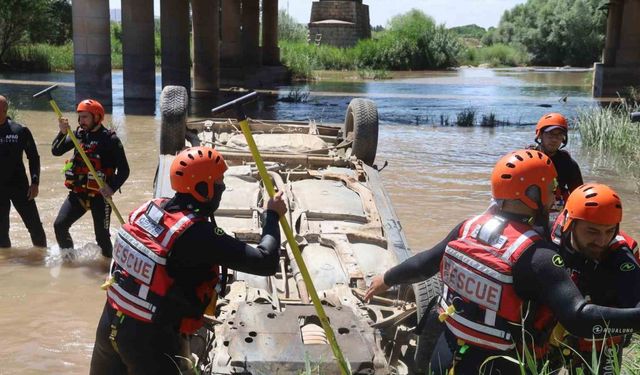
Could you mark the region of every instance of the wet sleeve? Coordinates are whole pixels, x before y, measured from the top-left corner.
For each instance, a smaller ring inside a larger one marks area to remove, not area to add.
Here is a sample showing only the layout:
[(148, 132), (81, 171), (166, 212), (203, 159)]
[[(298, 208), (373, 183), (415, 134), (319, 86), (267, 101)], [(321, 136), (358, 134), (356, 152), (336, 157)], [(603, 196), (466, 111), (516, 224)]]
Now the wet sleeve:
[(39, 184), (40, 172), (40, 159), (35, 142), (33, 138), (32, 134), (28, 128), (24, 127), (22, 136), (23, 138), (23, 146), (29, 163), (30, 179), (32, 184)]
[(123, 145), (119, 138), (114, 134), (112, 138), (113, 146), (113, 153), (115, 172), (110, 188), (111, 187), (113, 191), (117, 191), (125, 182), (128, 178), (130, 173), (129, 165), (126, 156)]
[[(54, 139), (52, 143), (52, 154), (55, 156), (60, 156), (72, 149), (73, 149), (74, 145), (70, 138), (66, 134), (58, 133)], [(77, 132), (76, 135), (77, 137)]]
[(640, 331), (640, 308), (630, 308), (622, 309), (605, 307), (587, 303), (565, 269), (562, 257), (556, 252), (551, 244), (544, 244), (527, 250), (513, 266), (514, 285), (518, 294), (523, 298), (541, 302), (549, 307), (562, 325), (572, 334), (583, 337), (591, 337), (595, 334), (621, 334)]
[[(221, 265), (237, 271), (259, 275), (267, 276), (275, 274), (278, 268), (280, 241), (280, 232), (278, 224), (278, 214), (273, 211), (267, 211), (265, 218), (260, 244), (254, 247), (227, 234), (218, 228), (214, 228), (210, 223), (203, 223), (196, 228), (196, 224), (182, 235), (176, 242), (176, 246), (184, 254), (188, 254), (192, 257), (198, 257), (200, 263), (208, 266)], [(198, 253), (194, 253), (194, 249), (200, 249)]]
[(403, 262), (389, 269), (384, 275), (384, 281), (386, 285), (392, 286), (400, 284), (410, 284), (422, 281), (427, 279), (438, 273), (441, 261), (448, 243), (458, 238), (459, 231), (463, 223), (459, 223), (442, 241), (430, 249), (421, 252), (407, 259)]

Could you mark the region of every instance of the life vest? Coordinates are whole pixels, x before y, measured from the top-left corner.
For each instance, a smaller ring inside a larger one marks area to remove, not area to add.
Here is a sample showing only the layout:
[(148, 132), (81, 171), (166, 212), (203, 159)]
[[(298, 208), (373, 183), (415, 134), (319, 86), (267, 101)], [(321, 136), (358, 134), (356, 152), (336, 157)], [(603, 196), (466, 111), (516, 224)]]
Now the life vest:
[[(468, 344), (491, 350), (507, 351), (516, 347), (516, 341), (520, 341), (520, 333), (513, 337), (512, 333), (517, 326), (517, 333), (524, 329), (531, 333), (543, 333), (547, 338), (556, 322), (549, 309), (524, 300), (516, 294), (513, 283), (512, 267), (525, 250), (536, 242), (543, 240), (541, 236), (528, 225), (486, 213), (466, 221), (461, 227), (458, 239), (448, 243), (441, 263), (440, 272), (443, 282), (443, 293), (441, 301), (440, 311), (444, 312), (453, 305), (455, 312), (447, 316), (444, 322), (454, 335)], [(535, 338), (535, 350), (537, 357), (546, 354), (546, 340)]]
[[(624, 342), (625, 335), (609, 336), (605, 338), (586, 338), (574, 336), (567, 333), (566, 341), (571, 346), (582, 352), (590, 352), (595, 348), (599, 353), (603, 346), (609, 347)], [(626, 249), (633, 253), (636, 259), (640, 262), (638, 250), (638, 245), (636, 241), (622, 230), (620, 230), (617, 235), (613, 238), (609, 244), (609, 251), (614, 251), (622, 249)], [(551, 237), (553, 242), (562, 247), (563, 235), (562, 228), (567, 212), (563, 212), (556, 220), (551, 231)], [(580, 284), (580, 272), (576, 270), (570, 270), (572, 279), (578, 287)], [(588, 291), (580, 290), (583, 294)]]
[[(167, 212), (161, 208), (166, 199), (156, 199), (144, 204), (130, 215), (128, 223), (124, 224), (117, 234), (113, 250), (113, 264), (111, 272), (112, 283), (107, 288), (107, 300), (113, 308), (133, 318), (146, 322), (153, 322), (159, 314), (159, 309), (167, 305), (162, 302), (175, 280), (167, 273), (167, 264), (168, 256), (176, 239), (195, 223), (207, 219), (195, 215), (190, 211)], [(211, 279), (200, 284), (195, 290), (202, 312), (215, 295), (215, 287), (218, 281), (218, 266), (213, 266)], [(197, 318), (183, 318), (180, 325), (180, 332), (189, 334), (194, 332), (203, 325), (202, 314)]]
[[(72, 159), (67, 161), (64, 168), (65, 179), (64, 183), (66, 187), (76, 193), (86, 194), (90, 196), (98, 195), (99, 186), (93, 175), (77, 150), (74, 150), (74, 155)], [(81, 141), (80, 145), (102, 181), (106, 183), (114, 174), (114, 169), (104, 165), (101, 153), (99, 149), (110, 142), (113, 132), (104, 128), (100, 130), (99, 138), (92, 140), (91, 142)]]

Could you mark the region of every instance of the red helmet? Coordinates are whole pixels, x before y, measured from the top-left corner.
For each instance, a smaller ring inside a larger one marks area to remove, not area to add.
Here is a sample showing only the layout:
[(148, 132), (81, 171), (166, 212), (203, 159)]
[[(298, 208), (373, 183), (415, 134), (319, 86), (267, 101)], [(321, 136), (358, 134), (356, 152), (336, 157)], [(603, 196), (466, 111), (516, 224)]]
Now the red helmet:
[[(97, 100), (91, 99), (85, 99), (78, 104), (76, 112), (91, 112), (94, 116), (94, 121), (99, 124), (104, 118), (105, 112), (104, 108)], [(95, 116), (98, 116), (98, 121), (95, 120)]]
[(186, 149), (179, 153), (175, 158), (170, 167), (170, 177), (171, 187), (177, 192), (190, 194), (197, 200), (201, 202), (208, 202), (214, 197), (214, 182), (223, 176), (228, 167), (220, 153), (211, 147), (200, 146)]
[(592, 184), (585, 184), (577, 188), (572, 192), (567, 200), (565, 208), (566, 215), (562, 230), (567, 231), (574, 219), (582, 220), (601, 225), (618, 225), (622, 219), (622, 204), (620, 199), (616, 192), (607, 185), (594, 183)]
[(538, 122), (536, 126), (536, 140), (540, 140), (545, 129), (552, 127), (562, 129), (565, 133), (565, 138), (562, 145), (566, 145), (567, 141), (566, 135), (568, 131), (568, 122), (566, 118), (562, 114), (556, 113), (549, 113), (542, 116)]
[(550, 192), (553, 188), (553, 182), (557, 175), (555, 168), (550, 158), (540, 151), (532, 150), (517, 150), (506, 155), (497, 162), (492, 173), (492, 195), (494, 199), (519, 200), (532, 209), (539, 209), (538, 203), (528, 195), (530, 187), (537, 187), (540, 194), (540, 202), (543, 206), (548, 204)]

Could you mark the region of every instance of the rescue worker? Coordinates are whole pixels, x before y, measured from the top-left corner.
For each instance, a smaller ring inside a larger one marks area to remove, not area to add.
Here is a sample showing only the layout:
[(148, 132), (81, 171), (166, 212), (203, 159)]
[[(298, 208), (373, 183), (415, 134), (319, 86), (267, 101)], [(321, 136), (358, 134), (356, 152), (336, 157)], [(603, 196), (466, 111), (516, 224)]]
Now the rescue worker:
[(519, 150), (510, 153), (500, 159), (494, 167), (491, 180), (493, 198), (496, 202), (494, 209), (458, 224), (441, 242), (431, 249), (417, 254), (373, 279), (365, 295), (367, 301), (374, 295), (382, 293), (395, 285), (419, 282), (439, 273), (443, 281), (442, 297), (438, 301), (445, 330), (436, 343), (429, 368), (437, 374), (448, 374), (452, 368), (456, 375), (473, 374), (521, 374), (518, 364), (503, 358), (508, 356), (514, 359), (523, 358), (524, 347), (539, 359), (545, 357), (548, 349), (548, 340), (557, 318), (571, 333), (589, 338), (595, 328), (628, 332), (640, 329), (640, 309), (617, 309), (590, 304), (584, 299), (564, 268), (564, 263), (555, 246), (534, 230), (534, 225), (548, 223), (547, 214), (554, 197), (556, 172), (550, 159), (538, 150)]
[(80, 102), (77, 107), (79, 128), (75, 131), (75, 136), (98, 174), (106, 185), (100, 188), (68, 135), (69, 123), (67, 118), (61, 117), (58, 124), (59, 132), (53, 141), (51, 153), (55, 156), (60, 156), (74, 148), (73, 158), (66, 162), (64, 170), (65, 176), (65, 186), (70, 190), (67, 198), (62, 205), (54, 223), (54, 229), (59, 248), (73, 248), (73, 241), (69, 231), (70, 227), (90, 209), (92, 215), (96, 240), (104, 257), (110, 258), (112, 253), (112, 246), (109, 230), (112, 207), (103, 199), (111, 197), (122, 186), (129, 176), (129, 166), (122, 143), (114, 131), (107, 129), (102, 123), (105, 113), (103, 106), (97, 100), (87, 99)]
[[(36, 204), (35, 200), (39, 192), (40, 160), (34, 140), (28, 128), (12, 120), (8, 115), (9, 103), (5, 96), (0, 96), (0, 155), (3, 162), (3, 170), (0, 174), (0, 248), (8, 248), (12, 246), (9, 235), (10, 223), (10, 208), (12, 204), (22, 219), (29, 232), (33, 246), (40, 247), (47, 247), (46, 237)], [(27, 176), (23, 160), (23, 152), (28, 156), (30, 182)]]
[(228, 267), (242, 272), (260, 275), (274, 275), (278, 267), (280, 244), (279, 217), (287, 211), (281, 192), (266, 202), (261, 241), (255, 248), (227, 234), (208, 220), (218, 206), (225, 188), (224, 177), (227, 166), (222, 156), (213, 148), (201, 146), (186, 149), (177, 155), (170, 168), (170, 183), (176, 194), (171, 198), (154, 199), (144, 204), (130, 214), (128, 222), (120, 229), (115, 242), (111, 278), (107, 284), (107, 301), (98, 326), (91, 364), (90, 374), (165, 374), (192, 373), (184, 358), (190, 355), (183, 352), (187, 336), (202, 326), (203, 313), (211, 301), (215, 301), (220, 280), (226, 273), (219, 272), (219, 267)]
[[(552, 233), (553, 240), (560, 248), (560, 252), (573, 279), (581, 292), (590, 303), (606, 306), (626, 308), (640, 306), (640, 288), (632, 286), (640, 286), (640, 267), (633, 253), (638, 243), (620, 229), (623, 211), (622, 204), (618, 194), (607, 185), (589, 183), (576, 188), (568, 198), (565, 209), (555, 223)], [(590, 373), (592, 350), (599, 359), (599, 368), (593, 370), (600, 374), (614, 374), (615, 362), (619, 366), (622, 362), (623, 344), (627, 337), (617, 334), (597, 335), (587, 338), (583, 338), (565, 334), (560, 326), (554, 333), (552, 340), (560, 340), (559, 352), (564, 355), (564, 362), (574, 371), (581, 366), (584, 373)], [(589, 362), (584, 363), (583, 358)]]
[(567, 198), (574, 189), (583, 184), (583, 180), (580, 169), (577, 163), (566, 150), (563, 150), (568, 141), (568, 121), (562, 114), (556, 113), (548, 113), (541, 117), (536, 126), (535, 141), (537, 143), (529, 148), (541, 151), (551, 158), (557, 172), (558, 189), (555, 202), (550, 211), (551, 217), (552, 224), (563, 208)]

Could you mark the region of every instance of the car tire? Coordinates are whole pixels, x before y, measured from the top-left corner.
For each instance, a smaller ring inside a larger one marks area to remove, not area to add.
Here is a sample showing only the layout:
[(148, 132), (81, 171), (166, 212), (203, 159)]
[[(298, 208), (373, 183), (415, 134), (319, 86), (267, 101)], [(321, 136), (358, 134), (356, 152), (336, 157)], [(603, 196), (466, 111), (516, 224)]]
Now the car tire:
[(422, 319), (427, 319), (422, 325), (422, 330), (417, 336), (415, 353), (414, 358), (414, 371), (420, 373), (424, 373), (428, 371), (432, 354), (438, 339), (444, 330), (444, 324), (438, 320), (438, 302), (434, 303), (428, 311), (426, 311), (433, 298), (440, 298), (442, 291), (442, 281), (438, 274), (424, 281), (414, 284), (413, 287), (416, 298), (418, 325)]
[(373, 166), (377, 150), (379, 124), (377, 107), (373, 101), (367, 99), (357, 98), (352, 99), (347, 109), (345, 119), (342, 130), (345, 138), (353, 141), (352, 148), (352, 154), (369, 166)]
[(185, 140), (186, 124), (189, 98), (186, 88), (181, 86), (167, 86), (162, 89), (160, 100), (161, 123), (160, 142), (160, 154), (170, 155), (174, 155), (185, 148)]

